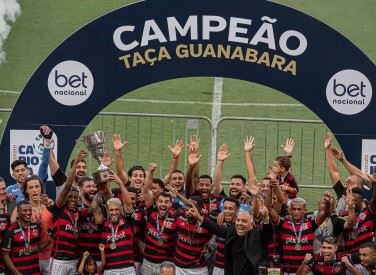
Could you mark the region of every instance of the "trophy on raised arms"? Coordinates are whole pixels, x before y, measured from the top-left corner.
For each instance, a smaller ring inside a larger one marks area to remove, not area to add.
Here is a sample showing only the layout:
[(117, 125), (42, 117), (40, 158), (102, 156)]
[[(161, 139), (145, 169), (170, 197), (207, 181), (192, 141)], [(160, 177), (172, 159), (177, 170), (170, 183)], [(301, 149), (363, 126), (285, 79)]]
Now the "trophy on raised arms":
[(80, 142), (84, 142), (85, 146), (89, 150), (91, 154), (98, 162), (100, 166), (97, 171), (93, 173), (94, 182), (97, 186), (98, 190), (99, 189), (104, 186), (109, 181), (110, 171), (102, 162), (102, 159), (105, 153), (104, 145), (105, 143), (105, 134), (110, 132), (97, 131), (89, 134), (76, 141), (76, 143)]

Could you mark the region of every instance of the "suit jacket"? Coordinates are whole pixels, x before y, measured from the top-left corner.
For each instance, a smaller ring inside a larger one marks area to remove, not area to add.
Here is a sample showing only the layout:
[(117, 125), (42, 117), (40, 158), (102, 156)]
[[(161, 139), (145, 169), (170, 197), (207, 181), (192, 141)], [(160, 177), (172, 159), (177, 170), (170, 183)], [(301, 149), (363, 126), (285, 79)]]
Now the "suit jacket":
[[(261, 261), (267, 259), (267, 255), (266, 250), (270, 240), (272, 237), (274, 232), (274, 228), (271, 222), (267, 224), (262, 224), (261, 226), (255, 227), (247, 233), (244, 239), (244, 251), (248, 259), (251, 263), (253, 267), (253, 274), (257, 274), (258, 266)], [(225, 275), (244, 275), (242, 274), (235, 274), (233, 270), (233, 263), (232, 258), (231, 243), (237, 236), (235, 225), (235, 223), (227, 227), (223, 226), (222, 227), (213, 222), (209, 220), (204, 218), (203, 222), (201, 226), (205, 228), (209, 231), (223, 238), (226, 238), (225, 247)]]

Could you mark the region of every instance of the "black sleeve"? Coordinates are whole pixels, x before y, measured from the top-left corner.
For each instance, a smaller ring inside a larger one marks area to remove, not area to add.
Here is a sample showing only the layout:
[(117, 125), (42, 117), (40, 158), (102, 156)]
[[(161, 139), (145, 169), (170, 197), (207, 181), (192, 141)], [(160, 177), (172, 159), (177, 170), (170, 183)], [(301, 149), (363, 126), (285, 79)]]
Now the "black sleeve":
[(211, 211), (209, 211), (208, 216), (213, 222), (216, 222), (219, 214), (219, 212)]
[(10, 253), (13, 246), (13, 235), (12, 231), (7, 230), (5, 233), (2, 244), (2, 250)]
[(314, 262), (313, 257), (305, 266), (309, 268), (311, 272), (312, 270), (313, 274), (315, 271), (314, 266)]
[(222, 226), (222, 227), (210, 220), (204, 218), (201, 226), (206, 229), (210, 232), (217, 235), (218, 236), (224, 238), (226, 238), (227, 232), (227, 227)]
[(342, 232), (344, 231), (344, 225), (346, 221), (346, 220), (343, 219), (338, 217), (337, 215), (333, 215), (330, 217), (333, 227), (333, 235), (336, 237)]
[(268, 224), (266, 224), (262, 223), (261, 239), (262, 243), (268, 245), (273, 236), (274, 232), (274, 227), (271, 221), (271, 219)]
[(52, 175), (53, 180), (56, 186), (61, 186), (66, 182), (67, 178), (67, 177), (63, 172), (60, 167), (59, 168), (54, 175)]
[(340, 179), (333, 187), (334, 190), (337, 196), (337, 200), (338, 199), (342, 198), (343, 195), (346, 195), (346, 189), (343, 185)]

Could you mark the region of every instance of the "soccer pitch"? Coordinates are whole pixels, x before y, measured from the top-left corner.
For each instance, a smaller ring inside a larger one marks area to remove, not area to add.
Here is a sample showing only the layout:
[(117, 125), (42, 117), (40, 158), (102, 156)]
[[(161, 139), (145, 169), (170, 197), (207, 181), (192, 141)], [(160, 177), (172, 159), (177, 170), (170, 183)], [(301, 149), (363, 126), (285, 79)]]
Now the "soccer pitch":
[[(12, 109), (20, 92), (34, 71), (50, 52), (77, 29), (105, 13), (135, 1), (104, 1), (96, 0), (80, 2), (72, 0), (60, 1), (24, 1), (19, 1), (23, 13), (12, 26), (10, 34), (4, 45), (4, 49), (7, 54), (7, 61), (0, 65), (0, 108)], [(255, 159), (258, 178), (263, 178), (267, 163), (271, 163), (276, 155), (284, 153), (278, 147), (291, 135), (296, 140), (297, 146), (293, 161), (294, 172), (301, 183), (330, 185), (325, 169), (323, 143), (323, 134), (326, 129), (325, 125), (305, 127), (303, 135), (301, 125), (287, 124), (225, 121), (219, 133), (218, 143), (226, 142), (230, 145), (231, 158), (225, 163), (224, 180), (229, 180), (230, 175), (236, 173), (245, 173), (245, 164), (242, 148), (242, 140), (245, 136), (255, 135), (256, 139)], [(186, 135), (199, 132), (202, 139), (201, 146), (203, 155), (201, 173), (208, 173), (209, 154), (207, 148), (210, 142), (208, 129), (201, 125), (196, 129), (186, 129), (185, 121), (174, 119), (148, 119), (130, 118), (125, 119), (98, 116), (83, 133), (101, 129), (116, 131), (128, 140), (128, 144), (125, 158), (127, 166), (138, 163), (146, 167), (151, 160), (160, 165), (160, 175), (165, 174), (170, 158), (167, 145), (172, 143), (174, 138), (186, 139)], [(106, 107), (103, 111), (112, 112), (193, 115), (213, 118), (213, 108), (214, 78), (193, 78), (177, 79), (154, 84), (129, 93)], [(373, 14), (376, 9), (376, 0), (353, 1), (347, 0), (307, 0), (303, 1), (287, 0), (285, 1), (274, 1), (296, 9), (312, 16), (327, 24), (345, 36), (357, 46), (375, 63), (376, 58), (374, 29), (376, 19)], [(232, 79), (223, 79), (220, 116), (319, 120), (320, 118), (298, 102), (282, 93), (261, 85)], [(0, 113), (0, 138), (3, 133), (8, 116), (8, 113)], [(315, 197), (323, 191), (314, 192), (309, 189), (302, 189), (302, 196)], [(178, 167), (183, 170), (186, 166), (183, 159)], [(345, 177), (345, 173), (342, 169), (341, 174)]]

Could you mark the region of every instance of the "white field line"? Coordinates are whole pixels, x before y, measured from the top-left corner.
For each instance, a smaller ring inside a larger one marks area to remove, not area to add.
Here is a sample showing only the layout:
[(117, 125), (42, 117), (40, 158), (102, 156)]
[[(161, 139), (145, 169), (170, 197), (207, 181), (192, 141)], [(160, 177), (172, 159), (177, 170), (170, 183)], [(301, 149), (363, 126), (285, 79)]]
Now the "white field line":
[[(118, 101), (129, 102), (150, 103), (172, 104), (186, 104), (207, 105), (213, 105), (213, 103), (211, 102), (189, 101), (175, 101), (155, 100), (133, 99), (120, 98), (116, 100)], [(302, 104), (289, 104), (259, 103), (223, 103), (222, 101), (221, 105), (224, 106), (244, 106), (275, 107), (304, 107), (304, 105)], [(16, 91), (12, 91), (0, 90), (0, 94), (4, 93), (5, 94), (20, 94), (20, 92)]]

